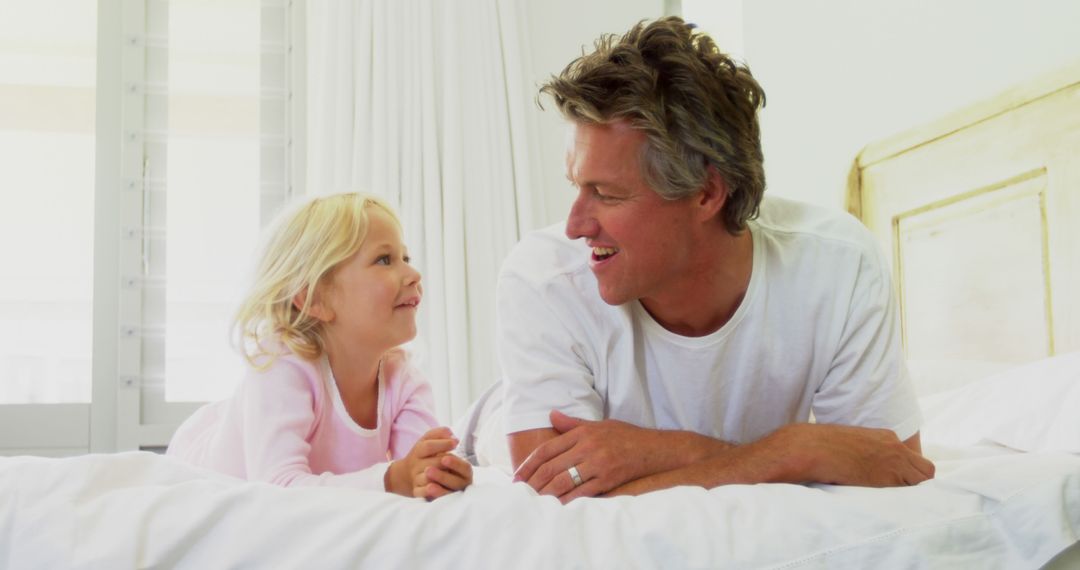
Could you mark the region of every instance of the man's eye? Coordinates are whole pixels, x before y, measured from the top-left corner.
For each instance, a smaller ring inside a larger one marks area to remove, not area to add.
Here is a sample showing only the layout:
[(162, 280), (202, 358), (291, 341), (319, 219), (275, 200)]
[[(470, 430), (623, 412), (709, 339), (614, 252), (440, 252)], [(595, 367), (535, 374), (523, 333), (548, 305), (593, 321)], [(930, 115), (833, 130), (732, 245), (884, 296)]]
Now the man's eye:
[(607, 202), (616, 201), (618, 198), (615, 196), (604, 194), (598, 191), (595, 191), (594, 194), (599, 200)]
[(376, 264), (389, 265), (391, 264), (391, 257), (388, 255), (380, 255), (376, 260)]

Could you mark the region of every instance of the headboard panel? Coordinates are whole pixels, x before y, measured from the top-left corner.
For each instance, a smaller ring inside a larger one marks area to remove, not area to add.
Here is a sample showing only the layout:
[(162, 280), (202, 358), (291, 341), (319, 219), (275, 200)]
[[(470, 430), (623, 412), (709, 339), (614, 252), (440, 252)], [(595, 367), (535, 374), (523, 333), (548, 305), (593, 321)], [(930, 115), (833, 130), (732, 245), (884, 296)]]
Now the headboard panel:
[(852, 168), (847, 207), (869, 227), (892, 257), (895, 283), (901, 301), (904, 342), (909, 360), (948, 360), (1012, 364), (1080, 349), (1080, 68), (1077, 64), (955, 113), (939, 121), (866, 146)]

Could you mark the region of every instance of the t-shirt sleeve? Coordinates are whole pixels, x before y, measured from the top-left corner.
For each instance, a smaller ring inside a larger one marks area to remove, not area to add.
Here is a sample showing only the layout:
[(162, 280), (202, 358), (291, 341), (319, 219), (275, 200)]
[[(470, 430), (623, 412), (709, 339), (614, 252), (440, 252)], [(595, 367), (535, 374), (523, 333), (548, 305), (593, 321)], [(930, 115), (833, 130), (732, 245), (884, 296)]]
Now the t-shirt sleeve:
[(248, 479), (267, 482), (283, 486), (342, 486), (381, 491), (385, 489), (383, 479), (387, 464), (381, 463), (360, 471), (344, 474), (313, 474), (309, 465), (310, 441), (316, 421), (315, 400), (310, 380), (300, 368), (294, 364), (279, 360), (268, 371), (260, 372), (252, 370), (244, 381), (243, 395), (243, 451)]
[(503, 375), (504, 391), (503, 409), (505, 434), (551, 427), (549, 412), (556, 409), (570, 416), (594, 420), (603, 418), (603, 402), (595, 387), (594, 377), (585, 357), (589, 349), (578, 338), (588, 334), (580, 323), (572, 324), (565, 314), (561, 317), (556, 311), (573, 311), (572, 299), (553, 299), (554, 293), (542, 295), (526, 281), (504, 273), (498, 283), (496, 305), (497, 328), (496, 341), (499, 363)]
[(826, 377), (815, 395), (813, 409), (817, 422), (892, 429), (902, 441), (919, 432), (921, 417), (913, 386), (908, 374), (902, 350), (898, 307), (892, 289), (891, 280), (882, 255), (874, 247), (868, 247), (862, 256), (836, 351)]
[(390, 451), (393, 459), (404, 457), (427, 431), (439, 425), (434, 413), (434, 402), (432, 390), (426, 379), (416, 368), (410, 365), (404, 365), (399, 374), (395, 375), (390, 390), (395, 392), (394, 401), (398, 403), (390, 433)]

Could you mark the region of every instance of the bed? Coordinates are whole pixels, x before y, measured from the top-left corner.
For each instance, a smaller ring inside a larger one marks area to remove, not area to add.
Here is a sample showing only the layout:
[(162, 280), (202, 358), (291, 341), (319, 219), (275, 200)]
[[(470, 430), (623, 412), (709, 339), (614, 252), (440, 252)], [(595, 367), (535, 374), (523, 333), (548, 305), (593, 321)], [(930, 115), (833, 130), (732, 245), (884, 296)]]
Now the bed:
[(734, 485), (710, 490), (682, 487), (636, 497), (578, 500), (566, 506), (509, 481), (492, 416), (497, 396), (480, 401), (458, 426), (466, 454), (478, 461), (475, 484), (464, 492), (431, 503), (384, 494), (325, 488), (284, 489), (201, 471), (148, 451), (54, 459), (27, 457), (0, 458), (0, 566), (16, 568), (275, 567), (834, 568), (1070, 568), (1080, 564), (1080, 311), (1080, 223), (1080, 167), (1071, 160), (1080, 153), (1080, 71), (1078, 67), (1026, 85), (932, 124), (868, 146), (855, 161), (850, 182), (849, 209), (867, 224), (891, 254), (902, 303), (904, 339), (924, 409), (923, 447), (939, 468), (934, 479), (912, 488), (876, 489), (814, 485)]

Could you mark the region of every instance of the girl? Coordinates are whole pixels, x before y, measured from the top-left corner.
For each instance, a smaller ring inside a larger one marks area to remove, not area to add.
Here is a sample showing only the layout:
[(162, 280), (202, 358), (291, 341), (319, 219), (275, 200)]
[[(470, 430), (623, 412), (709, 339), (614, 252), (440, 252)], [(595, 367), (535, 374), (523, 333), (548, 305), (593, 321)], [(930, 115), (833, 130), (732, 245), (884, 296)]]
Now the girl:
[(255, 285), (236, 315), (237, 344), (251, 367), (232, 398), (202, 407), (178, 429), (166, 452), (184, 461), (242, 478), (284, 485), (352, 486), (432, 499), (466, 487), (473, 479), (470, 464), (449, 452), (457, 443), (447, 427), (436, 427), (430, 388), (399, 347), (416, 336), (416, 311), (421, 299), (420, 275), (409, 263), (398, 220), (388, 205), (373, 197), (352, 193), (316, 198), (282, 219), (272, 232), (257, 270)]

